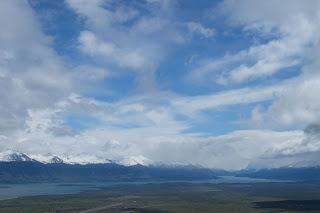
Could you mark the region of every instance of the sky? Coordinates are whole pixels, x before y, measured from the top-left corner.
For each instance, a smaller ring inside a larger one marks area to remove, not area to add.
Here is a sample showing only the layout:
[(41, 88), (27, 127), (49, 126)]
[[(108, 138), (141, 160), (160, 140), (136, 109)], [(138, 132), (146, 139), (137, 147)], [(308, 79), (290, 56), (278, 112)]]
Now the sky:
[(51, 156), (58, 156), (67, 162), (84, 163), (113, 161), (128, 165), (136, 164), (153, 165), (192, 165), (211, 168), (233, 170), (252, 168), (269, 168), (287, 166), (301, 166), (320, 165), (320, 49), (320, 0), (303, 1), (297, 0), (241, 0), (208, 1), (174, 0), (56, 0), (0, 0), (0, 154), (12, 151), (22, 152), (36, 159), (45, 159)]

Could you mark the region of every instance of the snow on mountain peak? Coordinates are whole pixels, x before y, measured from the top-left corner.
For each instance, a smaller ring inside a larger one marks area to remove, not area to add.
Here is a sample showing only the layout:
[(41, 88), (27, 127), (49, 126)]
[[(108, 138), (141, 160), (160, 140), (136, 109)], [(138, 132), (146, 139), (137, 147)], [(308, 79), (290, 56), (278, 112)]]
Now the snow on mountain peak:
[(76, 164), (85, 164), (108, 163), (114, 163), (123, 165), (127, 166), (138, 165), (149, 165), (153, 163), (148, 159), (141, 155), (137, 156), (130, 156), (126, 158), (120, 160), (116, 160), (116, 161), (101, 157), (100, 156), (90, 155), (53, 155), (51, 153), (43, 154), (27, 154), (10, 150), (6, 150), (8, 151), (0, 152), (0, 161), (4, 161), (8, 162), (15, 161), (37, 161), (43, 163), (52, 163), (59, 164), (57, 163)]
[(1, 153), (0, 154), (0, 161), (5, 161), (9, 162), (14, 161), (20, 161), (18, 162), (25, 161), (32, 161), (33, 159), (26, 155), (26, 154), (18, 152), (14, 152), (14, 151), (9, 150)]
[(64, 163), (64, 161), (60, 158), (56, 156), (55, 156), (51, 158), (49, 162), (50, 163), (56, 163), (54, 164)]
[(145, 156), (138, 155), (140, 156), (134, 156), (124, 159), (121, 161), (120, 160), (120, 164), (127, 165), (125, 166), (141, 165), (149, 165), (153, 162), (147, 158), (143, 157)]

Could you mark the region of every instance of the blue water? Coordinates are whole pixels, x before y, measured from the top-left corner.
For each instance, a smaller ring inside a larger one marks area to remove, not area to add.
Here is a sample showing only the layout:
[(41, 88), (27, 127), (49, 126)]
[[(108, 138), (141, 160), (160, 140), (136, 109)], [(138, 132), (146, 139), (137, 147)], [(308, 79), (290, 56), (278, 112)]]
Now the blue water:
[[(73, 194), (78, 193), (82, 191), (89, 190), (96, 190), (103, 187), (126, 184), (136, 184), (159, 183), (171, 183), (176, 181), (149, 182), (100, 182), (78, 183), (43, 183), (21, 184), (0, 184), (0, 200), (16, 198), (21, 197), (31, 196), (46, 195)], [(204, 181), (179, 181), (178, 182), (205, 183), (244, 183), (267, 182), (275, 182), (275, 180), (258, 179), (238, 177), (227, 176), (216, 179)]]

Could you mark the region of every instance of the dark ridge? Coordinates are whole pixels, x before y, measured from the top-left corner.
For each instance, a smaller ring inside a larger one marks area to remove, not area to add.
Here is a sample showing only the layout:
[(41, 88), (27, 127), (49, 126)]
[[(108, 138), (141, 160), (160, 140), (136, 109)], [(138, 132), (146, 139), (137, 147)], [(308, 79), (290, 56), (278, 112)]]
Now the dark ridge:
[(0, 162), (0, 183), (19, 183), (42, 182), (79, 182), (102, 181), (159, 181), (202, 180), (214, 179), (216, 177), (213, 171), (209, 169), (190, 167), (151, 167), (139, 165), (133, 166), (125, 166), (113, 163), (95, 164), (85, 164), (87, 165), (57, 163), (45, 164), (35, 161), (15, 161), (13, 162)]
[(263, 209), (279, 209), (289, 211), (320, 211), (320, 200), (282, 200), (280, 201), (270, 201), (254, 202), (254, 208)]
[(288, 167), (286, 168), (264, 169), (259, 170), (255, 171), (245, 171), (237, 172), (237, 176), (243, 177), (258, 178), (267, 179), (288, 180), (298, 181), (319, 182), (320, 180), (320, 167), (310, 167), (292, 168)]

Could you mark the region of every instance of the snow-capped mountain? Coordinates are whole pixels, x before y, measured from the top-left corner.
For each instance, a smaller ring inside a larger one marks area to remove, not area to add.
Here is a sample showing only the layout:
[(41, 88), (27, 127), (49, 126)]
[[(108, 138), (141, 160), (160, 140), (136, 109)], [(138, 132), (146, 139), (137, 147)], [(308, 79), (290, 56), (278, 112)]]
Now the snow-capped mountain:
[(0, 161), (4, 161), (8, 162), (13, 161), (33, 161), (33, 159), (26, 155), (26, 154), (18, 152), (15, 152), (10, 150), (8, 151), (7, 151), (0, 153)]
[(44, 156), (36, 155), (28, 156), (27, 154), (15, 151), (9, 150), (6, 151), (1, 153), (0, 154), (0, 162), (10, 162), (19, 161), (17, 162), (26, 161), (36, 161), (44, 163), (63, 163), (64, 161), (60, 158), (56, 156)]
[(55, 164), (60, 163), (64, 163), (64, 161), (60, 158), (56, 156), (55, 156), (51, 158), (49, 162), (50, 163), (57, 163)]
[(14, 153), (8, 156), (8, 160), (13, 161), (32, 161), (32, 159), (26, 155), (22, 153)]
[(140, 156), (132, 156), (124, 159), (120, 161), (119, 160), (119, 164), (125, 165), (127, 166), (142, 165), (146, 166), (152, 164), (152, 161), (148, 159), (143, 156), (139, 155)]
[(84, 155), (86, 154), (78, 155), (63, 155), (59, 156), (48, 153), (46, 154), (27, 154), (16, 151), (8, 150), (0, 153), (0, 162), (7, 161), (5, 162), (18, 161), (35, 161), (47, 164), (55, 163), (55, 164), (59, 163), (72, 164), (83, 164), (81, 165), (89, 164), (106, 163), (110, 163), (128, 166), (139, 165), (147, 165), (151, 164), (149, 160), (141, 156), (129, 157), (128, 158), (116, 161), (97, 156), (93, 155)]

